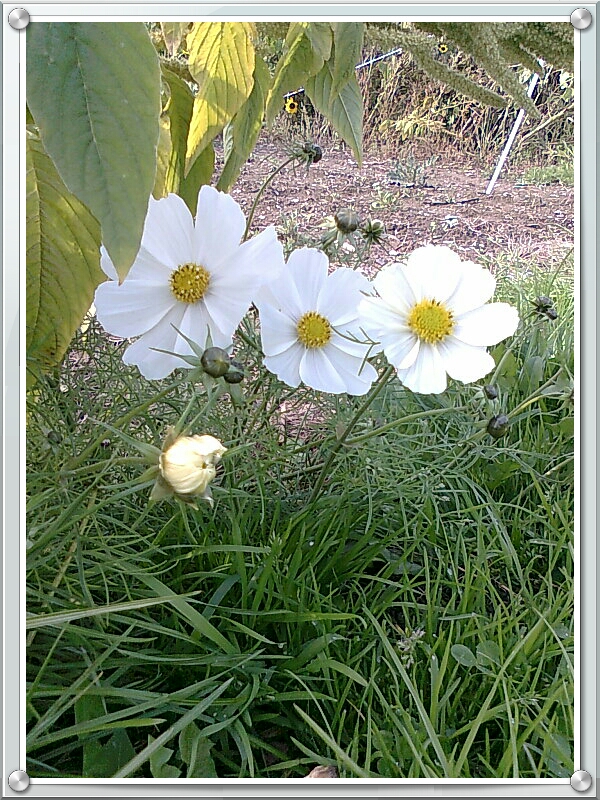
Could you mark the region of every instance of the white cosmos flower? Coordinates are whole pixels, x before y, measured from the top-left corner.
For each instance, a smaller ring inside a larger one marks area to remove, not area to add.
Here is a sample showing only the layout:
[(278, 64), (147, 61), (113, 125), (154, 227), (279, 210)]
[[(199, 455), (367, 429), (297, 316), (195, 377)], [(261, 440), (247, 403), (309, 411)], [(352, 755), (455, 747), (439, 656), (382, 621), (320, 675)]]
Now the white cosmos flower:
[(101, 266), (111, 280), (98, 286), (94, 300), (98, 320), (108, 332), (125, 338), (139, 337), (125, 352), (123, 362), (136, 365), (147, 379), (164, 378), (177, 367), (185, 367), (186, 363), (175, 355), (159, 352), (155, 348), (187, 356), (194, 353), (175, 328), (204, 348), (209, 331), (214, 346), (225, 348), (231, 345), (233, 334), (261, 284), (277, 275), (284, 266), (283, 251), (272, 226), (240, 245), (246, 223), (242, 210), (232, 197), (204, 185), (199, 194), (195, 221), (182, 198), (172, 193), (159, 200), (150, 199), (139, 252), (125, 280), (119, 285), (115, 269), (104, 247), (101, 248)]
[(350, 340), (355, 337), (364, 342), (364, 337), (359, 328), (357, 308), (364, 292), (369, 292), (370, 284), (362, 274), (347, 268), (339, 268), (328, 276), (328, 260), (324, 253), (315, 249), (303, 248), (292, 253), (280, 278), (262, 289), (255, 301), (259, 310), (262, 342), (265, 366), (289, 386), (296, 387), (302, 382), (313, 389), (334, 394), (346, 392), (355, 395), (365, 395), (377, 375), (376, 370), (364, 360), (370, 346)]
[(359, 308), (361, 323), (366, 333), (374, 340), (380, 342), (388, 361), (396, 368), (399, 379), (412, 391), (420, 393), (441, 393), (446, 389), (447, 376), (469, 384), (487, 375), (496, 364), (485, 348), (515, 333), (519, 320), (517, 309), (505, 303), (487, 303), (495, 291), (495, 279), (488, 270), (472, 262), (462, 260), (448, 247), (428, 245), (414, 251), (404, 264), (394, 264), (382, 270), (372, 282), (378, 296), (364, 297)]

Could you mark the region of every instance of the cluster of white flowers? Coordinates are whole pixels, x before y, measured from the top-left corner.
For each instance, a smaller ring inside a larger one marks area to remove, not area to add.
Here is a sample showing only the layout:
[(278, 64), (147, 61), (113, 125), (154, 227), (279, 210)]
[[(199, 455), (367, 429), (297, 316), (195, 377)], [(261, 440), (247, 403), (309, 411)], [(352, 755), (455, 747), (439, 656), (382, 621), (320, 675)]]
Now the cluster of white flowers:
[(258, 309), (265, 367), (293, 388), (302, 383), (321, 392), (365, 395), (378, 375), (366, 358), (382, 350), (404, 385), (417, 393), (443, 393), (448, 376), (466, 384), (486, 376), (495, 365), (486, 348), (515, 333), (519, 320), (516, 309), (505, 303), (488, 303), (496, 288), (492, 273), (473, 262), (463, 261), (447, 247), (430, 245), (416, 249), (404, 262), (384, 268), (371, 283), (358, 271), (341, 267), (328, 274), (328, 259), (320, 250), (305, 248), (293, 252), (286, 263), (273, 226), (240, 245), (245, 227), (244, 213), (230, 196), (205, 185), (200, 191), (195, 221), (183, 200), (175, 194), (159, 200), (151, 199), (138, 255), (126, 279), (119, 285), (115, 269), (103, 247), (100, 264), (110, 279), (97, 288), (95, 299), (97, 317), (107, 331), (125, 338), (138, 337), (125, 351), (124, 362), (136, 365), (147, 379), (162, 379), (184, 363), (180, 357), (193, 355), (188, 339), (203, 345), (209, 335), (214, 346), (230, 348), (237, 327), (253, 302)]

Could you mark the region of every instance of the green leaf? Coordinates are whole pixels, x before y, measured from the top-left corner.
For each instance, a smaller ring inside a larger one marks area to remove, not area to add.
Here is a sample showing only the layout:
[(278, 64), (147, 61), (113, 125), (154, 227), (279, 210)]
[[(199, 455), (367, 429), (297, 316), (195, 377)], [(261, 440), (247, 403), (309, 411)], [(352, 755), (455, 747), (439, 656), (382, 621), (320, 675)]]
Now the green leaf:
[(491, 640), (485, 640), (477, 645), (476, 651), (477, 663), (479, 667), (490, 668), (491, 664), (495, 664), (501, 667), (501, 658), (500, 649), (497, 643)]
[[(150, 771), (153, 778), (164, 778), (171, 779), (180, 777), (181, 772), (178, 768), (167, 763), (173, 754), (174, 750), (164, 747), (160, 747), (149, 756)], [(148, 747), (155, 741), (154, 737), (148, 735)]]
[(346, 83), (355, 75), (355, 68), (360, 59), (362, 48), (364, 27), (363, 23), (351, 22), (334, 22), (332, 25), (334, 41), (334, 57), (332, 67), (332, 91), (334, 95), (338, 94)]
[(197, 157), (234, 116), (250, 95), (254, 80), (255, 54), (252, 39), (252, 24), (244, 22), (196, 22), (188, 35), (187, 42), (189, 53), (189, 71), (198, 85), (188, 137), (186, 156), (186, 173), (188, 173)]
[(451, 654), (458, 663), (469, 668), (473, 666), (477, 663), (476, 657), (468, 647), (460, 644), (454, 644), (451, 649)]
[(91, 305), (95, 289), (105, 275), (99, 267), (100, 227), (88, 210), (65, 186), (38, 138), (28, 131), (26, 135), (27, 187), (26, 210), (26, 342), (28, 369), (28, 379), (34, 380), (36, 375), (60, 363), (73, 336)]
[(186, 778), (218, 778), (215, 765), (210, 753), (210, 751), (214, 745), (198, 728), (194, 723), (190, 723), (187, 727), (182, 730), (179, 737), (179, 747), (182, 759), (188, 766)]
[(184, 199), (193, 216), (196, 214), (198, 195), (200, 189), (202, 185), (210, 184), (214, 168), (214, 164), (215, 156), (213, 147), (210, 142), (196, 159), (190, 171), (180, 184), (178, 193)]
[[(135, 751), (125, 730), (121, 729), (115, 731), (108, 740), (102, 743), (97, 738), (88, 738), (84, 735), (79, 736), (83, 744), (83, 759), (82, 778), (99, 778), (112, 777), (114, 773), (135, 756)], [(102, 698), (94, 695), (84, 695), (76, 701), (74, 707), (76, 724), (94, 721), (93, 720), (106, 716), (106, 709)]]
[(34, 21), (27, 29), (27, 101), (45, 147), (67, 188), (83, 202), (100, 223), (103, 241), (121, 279), (125, 277), (138, 252), (149, 199), (155, 180), (157, 143), (159, 135), (160, 87), (158, 57), (143, 23), (43, 23)]
[(226, 146), (225, 163), (217, 184), (217, 188), (223, 191), (229, 191), (247, 160), (255, 145), (261, 130), (265, 99), (270, 80), (270, 74), (268, 68), (262, 59), (257, 59), (255, 64), (253, 89), (248, 99), (225, 129), (223, 135)]
[(351, 148), (359, 166), (362, 164), (362, 127), (363, 109), (362, 94), (355, 75), (351, 77), (338, 94), (333, 93), (333, 76), (331, 62), (327, 62), (315, 77), (307, 81), (305, 87), (306, 92), (316, 109), (328, 119), (342, 138)]
[(186, 82), (170, 70), (163, 66), (162, 70), (163, 82), (170, 95), (166, 105), (165, 110), (170, 122), (170, 131), (171, 149), (169, 161), (165, 176), (165, 188), (167, 192), (179, 193), (180, 184), (184, 176), (187, 141), (190, 123), (192, 116), (194, 100), (192, 92)]
[(332, 32), (333, 24), (326, 22), (308, 22), (306, 29), (306, 37), (310, 40), (313, 50), (318, 57), (326, 61), (330, 58), (332, 46)]
[[(320, 71), (330, 53), (332, 34), (329, 23), (318, 23), (296, 22), (291, 24), (286, 38), (284, 55), (280, 59), (276, 67), (271, 90), (268, 96), (265, 110), (267, 123), (271, 124), (276, 114), (282, 107), (284, 94), (298, 89), (310, 78)], [(328, 39), (329, 49), (325, 46)]]
[(170, 165), (172, 151), (172, 147), (170, 129), (170, 121), (168, 115), (162, 114), (160, 121), (160, 129), (157, 152), (157, 161), (155, 182), (152, 194), (155, 199), (159, 199), (165, 197), (169, 192), (167, 185), (167, 176)]
[(185, 22), (161, 22), (160, 25), (166, 49), (170, 57), (173, 57), (176, 53), (188, 27), (189, 23)]

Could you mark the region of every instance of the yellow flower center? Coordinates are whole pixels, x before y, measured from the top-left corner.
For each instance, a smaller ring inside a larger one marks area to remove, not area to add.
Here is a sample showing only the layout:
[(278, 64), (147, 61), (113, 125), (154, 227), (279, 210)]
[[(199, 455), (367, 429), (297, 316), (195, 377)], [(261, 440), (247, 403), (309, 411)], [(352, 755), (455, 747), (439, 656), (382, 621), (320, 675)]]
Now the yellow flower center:
[(443, 304), (435, 300), (425, 299), (413, 306), (408, 317), (407, 323), (411, 330), (423, 341), (430, 344), (436, 344), (442, 341), (453, 332), (454, 322), (452, 314)]
[(326, 318), (316, 312), (312, 311), (304, 314), (297, 323), (297, 329), (298, 337), (302, 344), (309, 348), (315, 348), (322, 347), (330, 341), (332, 333), (330, 324)]
[(201, 299), (204, 295), (210, 283), (210, 273), (203, 267), (193, 263), (187, 263), (180, 266), (170, 274), (170, 285), (172, 293), (179, 301), (192, 304)]

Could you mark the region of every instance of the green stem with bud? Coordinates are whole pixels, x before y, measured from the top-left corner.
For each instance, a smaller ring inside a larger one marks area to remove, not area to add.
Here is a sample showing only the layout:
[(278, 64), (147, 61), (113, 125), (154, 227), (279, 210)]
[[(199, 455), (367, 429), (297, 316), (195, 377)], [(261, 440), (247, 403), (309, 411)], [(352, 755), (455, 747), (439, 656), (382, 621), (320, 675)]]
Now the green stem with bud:
[(295, 154), (284, 162), (271, 173), (260, 187), (255, 197), (248, 216), (247, 222), (242, 241), (246, 241), (257, 205), (264, 192), (273, 179), (287, 166), (298, 158)]

